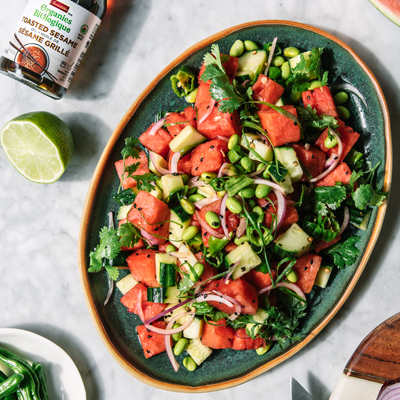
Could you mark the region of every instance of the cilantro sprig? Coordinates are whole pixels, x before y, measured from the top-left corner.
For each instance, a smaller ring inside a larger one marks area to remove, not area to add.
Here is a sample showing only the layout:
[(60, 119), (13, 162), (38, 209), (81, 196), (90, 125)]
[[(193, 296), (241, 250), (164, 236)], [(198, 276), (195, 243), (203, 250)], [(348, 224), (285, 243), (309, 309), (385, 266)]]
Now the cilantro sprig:
[(357, 236), (352, 236), (343, 242), (339, 242), (329, 248), (325, 251), (325, 255), (329, 256), (333, 262), (339, 269), (343, 269), (346, 265), (350, 266), (355, 262), (357, 258), (360, 253), (359, 249), (355, 247), (355, 244), (361, 239)]

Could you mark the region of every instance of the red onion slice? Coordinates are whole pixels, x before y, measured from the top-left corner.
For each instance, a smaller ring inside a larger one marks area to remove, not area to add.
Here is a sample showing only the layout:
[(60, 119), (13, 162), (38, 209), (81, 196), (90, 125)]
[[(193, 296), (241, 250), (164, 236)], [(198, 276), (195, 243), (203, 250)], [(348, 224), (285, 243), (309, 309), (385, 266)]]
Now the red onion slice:
[(209, 107), (207, 111), (202, 117), (199, 121), (198, 124), (199, 125), (201, 125), (207, 118), (212, 112), (215, 104), (215, 100), (213, 99), (211, 99)]
[(237, 337), (241, 339), (251, 339), (251, 338), (247, 333), (239, 334), (237, 330), (234, 331), (234, 332), (236, 336)]
[(251, 81), (248, 79), (243, 82), (241, 84), (242, 87), (246, 87), (247, 83)]
[(218, 178), (222, 177), (223, 174), (225, 169), (226, 169), (229, 164), (230, 163), (223, 163), (219, 170), (218, 174)]
[(138, 297), (138, 302), (136, 304), (136, 309), (140, 318), (143, 323), (145, 323), (144, 312), (143, 313), (142, 302), (142, 292), (140, 289)]
[(197, 181), (192, 182), (188, 184), (189, 189), (194, 187), (198, 187), (207, 186), (207, 183), (201, 180), (197, 180)]
[(222, 136), (217, 136), (217, 139), (220, 140), (221, 140), (228, 143), (229, 142), (229, 138)]
[(186, 300), (181, 302), (167, 309), (153, 317), (144, 322), (146, 323), (144, 324), (149, 324), (161, 318), (178, 308), (192, 301), (192, 299), (188, 299)]
[(218, 198), (220, 197), (209, 197), (198, 201), (199, 202), (192, 203), (194, 204), (196, 208), (200, 209), (205, 206), (210, 204), (220, 199)]
[(190, 186), (190, 185), (199, 180), (200, 177), (199, 176), (195, 176), (193, 177), (189, 180), (187, 184)]
[(153, 237), (153, 236), (143, 229), (141, 229), (141, 234), (151, 247), (152, 246), (156, 246), (160, 244), (157, 238)]
[[(303, 291), (296, 285), (292, 283), (284, 282), (278, 282), (276, 285), (277, 288), (282, 287), (286, 288), (291, 290), (306, 301), (306, 297)], [(267, 287), (262, 289), (258, 292), (258, 296), (259, 295), (263, 294), (269, 291), (273, 288), (271, 284), (270, 286)]]
[(331, 166), (322, 173), (316, 177), (310, 180), (310, 182), (318, 182), (334, 170), (339, 163), (342, 155), (343, 149), (342, 141), (335, 131), (329, 128), (330, 129), (330, 133), (337, 139), (338, 143), (338, 151), (337, 158), (331, 165)]
[(208, 233), (213, 236), (219, 239), (222, 239), (226, 236), (222, 234), (221, 234), (210, 227), (206, 222), (202, 220), (198, 211), (195, 211), (195, 215), (202, 228)]
[(240, 222), (237, 230), (236, 231), (236, 237), (240, 238), (244, 233), (246, 230), (247, 225), (247, 221), (245, 217), (241, 217), (240, 220)]
[(228, 197), (228, 193), (226, 193), (223, 198), (221, 204), (220, 211), (221, 219), (221, 223), (224, 233), (225, 237), (229, 239), (229, 232), (227, 227), (226, 214), (226, 204)]
[(339, 237), (344, 231), (348, 225), (350, 218), (350, 214), (349, 209), (346, 205), (344, 208), (344, 218), (338, 234)]
[(229, 270), (229, 273), (225, 276), (224, 281), (226, 283), (228, 281), (230, 277), (233, 273), (236, 267), (240, 264), (241, 260), (241, 256), (240, 255), (240, 259), (231, 266)]
[(178, 162), (180, 157), (180, 153), (179, 152), (175, 152), (171, 159), (171, 173), (177, 173), (178, 171), (177, 166), (178, 168)]
[(149, 133), (149, 136), (153, 136), (163, 125), (165, 120), (166, 120), (166, 117), (164, 117), (154, 124)]
[(195, 313), (190, 313), (184, 312), (174, 317), (175, 320), (183, 316), (190, 314), (192, 314), (192, 318), (190, 318), (182, 325), (179, 328), (171, 329), (167, 327), (166, 329), (156, 327), (150, 324), (144, 324), (145, 327), (151, 331), (158, 334), (165, 335), (170, 335), (181, 332), (189, 326), (193, 320), (195, 315)]
[(150, 159), (156, 170), (162, 175), (170, 174), (171, 172), (171, 171), (166, 169), (162, 167), (161, 166), (156, 160), (154, 153), (151, 151), (149, 151)]
[(400, 379), (385, 382), (380, 391), (378, 395), (377, 400), (400, 400)]
[(214, 290), (213, 292), (219, 296), (221, 296), (227, 300), (231, 302), (235, 305), (235, 309), (234, 313), (228, 316), (228, 320), (229, 318), (232, 322), (233, 321), (241, 314), (242, 308), (241, 304), (235, 299), (229, 296), (222, 294), (219, 292)]
[(332, 153), (330, 157), (326, 160), (325, 164), (325, 168), (327, 168), (331, 166), (339, 157), (336, 153)]
[(264, 167), (252, 173), (246, 175), (249, 177), (253, 177), (258, 175), (262, 173), (266, 168), (264, 165)]

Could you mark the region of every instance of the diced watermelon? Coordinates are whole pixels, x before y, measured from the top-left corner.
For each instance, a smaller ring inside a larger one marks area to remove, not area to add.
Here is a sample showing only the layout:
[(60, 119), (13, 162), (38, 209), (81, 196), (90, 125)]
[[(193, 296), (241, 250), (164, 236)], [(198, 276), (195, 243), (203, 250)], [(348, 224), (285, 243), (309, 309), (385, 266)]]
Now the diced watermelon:
[(225, 155), (228, 151), (227, 143), (222, 140), (211, 140), (198, 146), (192, 151), (191, 162), (191, 174), (195, 176), (200, 176), (204, 172), (218, 172), (220, 168), (225, 161)]
[[(202, 207), (199, 213), (201, 219), (206, 222), (205, 216), (208, 211), (213, 211), (219, 215), (220, 214), (220, 210), (222, 199), (221, 199)], [(235, 214), (231, 213), (227, 208), (226, 215), (226, 219), (228, 226), (227, 228), (229, 232), (233, 231), (238, 228), (239, 221), (239, 217)], [(202, 227), (202, 236), (203, 242), (207, 248), (209, 246), (208, 242), (211, 235)], [(220, 227), (217, 229), (212, 228), (219, 233), (224, 234), (223, 229), (224, 228)]]
[(319, 239), (313, 241), (314, 250), (318, 253), (322, 251), (324, 249), (328, 248), (337, 242), (341, 239), (341, 236), (337, 236), (336, 238), (331, 241), (327, 242), (323, 241)]
[[(175, 112), (171, 113), (167, 116), (165, 121), (165, 125), (173, 124), (175, 125), (167, 126), (168, 131), (173, 138), (179, 134), (183, 128), (187, 126), (187, 125), (191, 125), (192, 127), (196, 128), (197, 125), (196, 120), (196, 111), (190, 106), (183, 111), (179, 113)], [(181, 124), (176, 124), (180, 122), (186, 122)]]
[(157, 235), (156, 238), (160, 244), (164, 243), (169, 235), (169, 222), (164, 222), (170, 220), (170, 211), (167, 205), (162, 201), (145, 191), (140, 191), (136, 197), (135, 201), (127, 216), (127, 220), (134, 225), (143, 229), (152, 235)]
[(148, 300), (147, 299), (147, 288), (144, 284), (140, 283), (138, 283), (124, 295), (121, 299), (121, 303), (130, 310), (136, 314), (138, 313), (137, 310), (137, 306), (139, 302), (139, 298), (141, 294), (141, 303), (143, 303)]
[[(217, 329), (222, 327), (213, 326), (212, 324), (226, 324), (226, 319), (222, 319), (217, 322), (210, 321), (210, 323), (204, 323), (202, 335), (201, 340), (202, 344), (207, 346), (213, 349), (223, 349), (232, 348), (233, 338), (229, 338), (224, 336), (217, 335)], [(230, 328), (232, 331), (234, 330)], [(233, 335), (234, 337), (234, 332)]]
[[(222, 64), (228, 77), (231, 83), (236, 75), (236, 74), (239, 62), (239, 59), (235, 57), (220, 54), (224, 57), (229, 57), (229, 60)], [(198, 78), (199, 85), (200, 84), (204, 82), (201, 80), (201, 76), (204, 72), (205, 71), (205, 67), (204, 63), (202, 63)], [(210, 84), (212, 84), (210, 80), (205, 83)]]
[(297, 274), (298, 279), (295, 284), (305, 293), (310, 293), (314, 284), (315, 280), (321, 264), (322, 259), (323, 258), (315, 254), (309, 253), (298, 259), (296, 263), (293, 267), (293, 269)]
[(350, 169), (346, 163), (342, 162), (342, 163), (338, 165), (335, 169), (324, 178), (314, 184), (318, 187), (321, 186), (335, 186), (336, 182), (340, 182), (344, 184), (348, 184), (350, 180), (352, 174)]
[(154, 123), (139, 137), (140, 143), (147, 148), (158, 154), (165, 159), (169, 151), (169, 143), (172, 139), (172, 136), (165, 130), (161, 128), (152, 135), (150, 135), (151, 128), (153, 127)]
[[(252, 97), (254, 101), (260, 101), (275, 104), (283, 94), (284, 88), (273, 80), (269, 78), (262, 74), (260, 74), (256, 82), (252, 87), (253, 93)], [(264, 104), (255, 104), (258, 109), (263, 110), (269, 109), (270, 107)]]
[[(264, 341), (261, 337), (257, 337), (254, 339), (249, 338), (247, 334), (245, 328), (241, 328), (236, 331), (235, 339), (234, 337), (233, 342), (232, 349), (237, 350), (253, 350), (263, 346), (264, 345)], [(244, 337), (248, 337), (248, 338), (244, 338)]]
[[(121, 251), (132, 251), (140, 249), (144, 247), (145, 247), (143, 239), (140, 239), (137, 244), (136, 244), (132, 247), (121, 246)], [(126, 218), (119, 221), (119, 226), (126, 223)]]
[[(144, 325), (139, 325), (141, 326), (137, 326), (137, 331), (139, 338), (141, 344), (144, 352), (145, 357), (148, 358), (166, 351), (165, 342), (165, 336), (151, 331), (147, 329)], [(166, 329), (166, 323), (163, 321), (158, 321), (153, 324), (156, 328)]]
[(195, 226), (200, 227), (200, 223), (198, 221), (196, 216), (194, 215), (192, 215), (191, 224), (191, 226)]
[(317, 115), (329, 115), (335, 117), (335, 118), (339, 116), (330, 90), (327, 86), (323, 86), (315, 89), (306, 91), (302, 93), (302, 99), (305, 108), (309, 103), (312, 108), (316, 110)]
[[(286, 117), (277, 111), (271, 109), (261, 110), (258, 113), (262, 127), (267, 133), (271, 141), (275, 147), (280, 146), (287, 143), (300, 141), (300, 128), (297, 123)], [(286, 106), (280, 107), (297, 117), (297, 110), (291, 104)]]
[(128, 264), (129, 269), (133, 277), (136, 281), (144, 284), (150, 287), (159, 287), (160, 285), (156, 279), (156, 269), (155, 258), (156, 250), (149, 250), (143, 249), (135, 252), (128, 256), (126, 260)]
[[(125, 165), (126, 167), (139, 162), (140, 164), (137, 170), (134, 174), (137, 175), (143, 175), (149, 172), (148, 164), (148, 160), (146, 155), (144, 151), (140, 151), (140, 159), (133, 159), (130, 155), (125, 161)], [(123, 188), (126, 189), (136, 187), (137, 183), (133, 178), (129, 177), (124, 179), (122, 183)], [(124, 169), (124, 160), (120, 160), (115, 163), (115, 167), (120, 180), (122, 180), (122, 176)], [(124, 176), (128, 175), (126, 172)]]
[[(208, 112), (212, 99), (209, 92), (210, 88), (210, 85), (203, 83), (199, 86), (196, 98), (195, 106), (198, 111), (197, 130), (206, 137), (211, 140), (215, 139), (219, 136), (230, 138), (229, 137), (235, 134), (240, 134), (241, 132), (239, 125), (240, 123), (237, 111), (232, 114), (226, 113), (221, 113), (218, 109), (218, 103), (215, 103), (213, 110), (203, 122), (202, 117)], [(201, 124), (198, 122), (202, 121)]]
[(221, 326), (216, 326), (214, 330), (215, 334), (216, 335), (224, 338), (233, 339), (235, 336), (235, 332), (233, 328), (227, 325), (226, 324), (227, 321), (224, 319), (222, 319), (218, 321), (217, 320), (216, 324)]
[(230, 252), (234, 250), (238, 247), (235, 243), (231, 242), (229, 242), (225, 247), (225, 251), (229, 253)]
[(163, 312), (168, 306), (168, 304), (160, 303), (155, 303), (147, 301), (142, 304), (142, 307), (145, 321), (149, 320), (149, 319), (154, 317)]
[[(191, 174), (192, 161), (191, 163), (191, 153), (188, 153), (183, 157), (178, 160), (177, 171), (185, 173), (189, 175)], [(171, 163), (172, 157), (175, 153), (171, 151), (170, 151), (168, 159), (168, 168), (171, 169)]]
[[(239, 302), (242, 307), (242, 314), (254, 315), (256, 313), (258, 306), (258, 301), (257, 290), (251, 285), (240, 278), (235, 280), (230, 280), (226, 284), (223, 279), (212, 281), (206, 285), (206, 290), (215, 290), (223, 294), (233, 298)], [(214, 301), (210, 301), (209, 304), (226, 313), (230, 314), (234, 312), (234, 307), (230, 307), (224, 304)]]
[[(298, 158), (311, 175), (314, 178), (321, 174), (325, 169), (325, 165), (326, 157), (325, 153), (321, 151), (315, 146), (309, 145), (307, 150), (303, 144), (294, 143), (292, 146), (294, 149)], [(307, 181), (309, 180), (304, 173), (302, 180)]]
[[(244, 280), (258, 290), (258, 291), (271, 285), (272, 282), (269, 274), (267, 273), (264, 274), (263, 272), (257, 271), (255, 269), (251, 269), (250, 271), (241, 277)], [(276, 275), (276, 269), (277, 263), (274, 261), (270, 261), (270, 265), (272, 273), (273, 278), (275, 279)]]

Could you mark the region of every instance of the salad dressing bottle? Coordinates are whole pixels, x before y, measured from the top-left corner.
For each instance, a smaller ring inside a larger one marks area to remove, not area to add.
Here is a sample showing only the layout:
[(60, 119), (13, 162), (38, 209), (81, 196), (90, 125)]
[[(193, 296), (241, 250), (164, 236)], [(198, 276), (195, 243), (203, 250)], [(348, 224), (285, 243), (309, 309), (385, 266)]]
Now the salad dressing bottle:
[(0, 59), (0, 72), (5, 74), (54, 99), (61, 99), (66, 92), (105, 14), (107, 6), (107, 0), (29, 0), (27, 5), (7, 46)]

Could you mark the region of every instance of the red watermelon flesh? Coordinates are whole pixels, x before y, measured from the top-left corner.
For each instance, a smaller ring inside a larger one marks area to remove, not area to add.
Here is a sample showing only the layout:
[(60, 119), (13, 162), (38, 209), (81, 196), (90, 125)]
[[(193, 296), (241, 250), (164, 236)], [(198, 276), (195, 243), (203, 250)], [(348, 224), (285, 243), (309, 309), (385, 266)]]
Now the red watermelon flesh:
[(298, 279), (295, 284), (305, 293), (310, 293), (314, 284), (315, 280), (321, 264), (322, 259), (323, 258), (315, 254), (310, 253), (305, 255), (298, 259), (295, 265), (294, 264), (293, 269), (297, 274)]
[(198, 146), (192, 151), (191, 160), (191, 174), (194, 176), (200, 176), (204, 172), (218, 172), (220, 168), (225, 161), (225, 155), (228, 151), (227, 142), (220, 140), (211, 140)]
[[(220, 54), (222, 55), (220, 56), (229, 57), (229, 60), (222, 64), (228, 77), (231, 83), (236, 75), (236, 74), (239, 62), (239, 59), (235, 57)], [(202, 79), (201, 81), (201, 76), (204, 72), (205, 71), (205, 67), (204, 63), (202, 63), (199, 75), (198, 76), (198, 80), (199, 84), (203, 83)], [(210, 84), (212, 84), (211, 83), (210, 79), (205, 83)]]
[(400, 3), (396, 0), (370, 0), (371, 3), (385, 16), (397, 25), (400, 26)]
[[(165, 125), (173, 124), (175, 125), (167, 126), (168, 131), (173, 138), (179, 134), (183, 128), (187, 126), (187, 125), (191, 125), (192, 127), (196, 128), (197, 125), (196, 120), (196, 111), (190, 106), (180, 113), (175, 112), (171, 113), (167, 116), (165, 121)], [(180, 122), (184, 122), (183, 124), (176, 124)]]
[(235, 243), (231, 242), (229, 242), (225, 247), (225, 251), (228, 253), (234, 250), (238, 247)]
[(126, 259), (130, 271), (133, 277), (136, 281), (144, 284), (149, 287), (160, 287), (160, 285), (156, 279), (156, 265), (155, 260), (156, 250), (149, 250), (143, 249), (134, 252)]
[[(145, 357), (148, 358), (166, 351), (165, 342), (165, 336), (151, 331), (147, 329), (144, 325), (139, 325), (141, 326), (137, 326), (137, 331), (139, 338), (141, 344), (144, 352)], [(166, 323), (163, 321), (158, 321), (153, 324), (156, 328), (166, 329)], [(171, 341), (172, 344), (172, 338)]]
[(302, 93), (302, 99), (305, 108), (309, 103), (312, 108), (316, 110), (317, 115), (329, 115), (335, 117), (335, 118), (339, 116), (330, 90), (327, 86), (323, 86), (315, 89), (306, 91)]
[[(148, 164), (148, 160), (146, 155), (144, 151), (140, 151), (140, 159), (134, 159), (130, 156), (125, 159), (125, 165), (126, 167), (139, 162), (140, 164), (137, 170), (134, 174), (137, 175), (143, 175), (149, 172)], [(122, 183), (123, 188), (126, 189), (136, 187), (137, 183), (133, 178), (129, 177), (124, 179)], [(115, 167), (120, 180), (122, 180), (122, 176), (124, 169), (124, 160), (120, 160), (115, 163)], [(125, 177), (127, 174), (125, 172)]]
[[(250, 271), (241, 277), (244, 280), (258, 290), (258, 291), (271, 285), (272, 283), (269, 273), (265, 273), (251, 269)], [(277, 263), (274, 261), (270, 261), (270, 265), (272, 273), (273, 278), (275, 279), (276, 275), (276, 269)]]
[(235, 332), (233, 328), (225, 324), (228, 322), (224, 319), (222, 319), (218, 321), (217, 320), (216, 324), (221, 326), (216, 326), (214, 330), (215, 334), (216, 335), (224, 338), (233, 339), (235, 336)]
[[(283, 94), (284, 88), (273, 80), (269, 78), (262, 74), (260, 74), (256, 82), (252, 87), (253, 93), (252, 97), (254, 101), (260, 101), (275, 104)], [(261, 110), (265, 110), (271, 108), (264, 104), (256, 104), (256, 107)]]
[[(303, 145), (294, 143), (292, 146), (294, 149), (298, 158), (311, 175), (314, 178), (321, 174), (325, 169), (326, 156), (324, 152), (320, 151), (317, 147), (311, 145), (307, 146), (307, 148)], [(304, 173), (302, 180), (307, 181), (309, 180)]]
[[(191, 161), (191, 153), (188, 153), (183, 157), (179, 159), (177, 167), (177, 170), (186, 174), (190, 175), (191, 173), (192, 162)], [(172, 157), (175, 153), (171, 151), (170, 151), (168, 159), (168, 168), (171, 169), (171, 163)]]
[(126, 307), (136, 314), (138, 313), (137, 310), (137, 305), (139, 302), (139, 298), (141, 295), (141, 303), (143, 303), (148, 300), (147, 299), (147, 288), (144, 284), (140, 283), (138, 283), (121, 298), (121, 303)]
[(158, 154), (165, 159), (169, 151), (169, 143), (172, 139), (172, 136), (165, 130), (161, 128), (151, 135), (150, 133), (154, 123), (139, 137), (140, 143), (147, 148)]
[(244, 338), (248, 336), (245, 328), (241, 328), (236, 331), (235, 339), (234, 337), (233, 342), (232, 349), (237, 350), (254, 350), (264, 345), (264, 340), (259, 337), (254, 338), (256, 339), (246, 338)]
[[(224, 336), (219, 336), (216, 332), (219, 327), (211, 325), (212, 324), (222, 324), (226, 323), (225, 319), (222, 319), (217, 322), (210, 321), (210, 323), (204, 323), (202, 335), (201, 340), (202, 344), (209, 347), (213, 349), (223, 349), (232, 348), (233, 338), (229, 338)], [(230, 328), (232, 331), (234, 329)]]
[(350, 169), (346, 163), (342, 162), (342, 163), (338, 165), (335, 169), (324, 178), (317, 182), (315, 184), (316, 187), (325, 186), (335, 186), (336, 182), (340, 182), (344, 184), (348, 184), (350, 180), (352, 174)]

